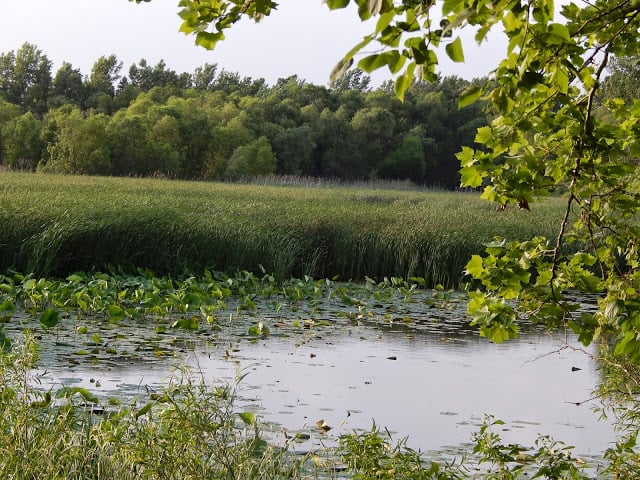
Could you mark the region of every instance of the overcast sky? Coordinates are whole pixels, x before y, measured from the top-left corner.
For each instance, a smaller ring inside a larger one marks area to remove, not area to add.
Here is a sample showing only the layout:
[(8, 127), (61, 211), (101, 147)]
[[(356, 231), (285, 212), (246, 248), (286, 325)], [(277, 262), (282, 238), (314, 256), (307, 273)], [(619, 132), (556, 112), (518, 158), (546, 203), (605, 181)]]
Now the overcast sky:
[[(179, 24), (177, 0), (154, 0), (149, 3), (138, 4), (123, 0), (0, 0), (0, 52), (16, 50), (25, 42), (36, 44), (54, 64), (53, 75), (63, 60), (67, 61), (87, 75), (96, 59), (103, 55), (115, 54), (124, 64), (122, 73), (126, 74), (130, 65), (144, 58), (152, 66), (162, 59), (172, 71), (192, 73), (196, 67), (215, 62), (221, 68), (255, 78), (263, 77), (272, 85), (277, 79), (296, 74), (307, 81), (320, 85), (327, 85), (331, 69), (348, 50), (373, 29), (372, 24), (361, 24), (353, 10), (331, 12), (318, 0), (281, 0), (279, 10), (260, 23), (243, 22), (231, 28), (225, 40), (213, 52), (194, 45), (194, 39), (178, 32)], [(466, 64), (452, 64), (441, 54), (440, 71), (445, 75), (456, 75), (469, 79), (484, 75), (494, 68), (503, 49), (497, 41), (478, 49), (465, 46)], [(375, 84), (389, 77), (386, 72), (373, 75)]]

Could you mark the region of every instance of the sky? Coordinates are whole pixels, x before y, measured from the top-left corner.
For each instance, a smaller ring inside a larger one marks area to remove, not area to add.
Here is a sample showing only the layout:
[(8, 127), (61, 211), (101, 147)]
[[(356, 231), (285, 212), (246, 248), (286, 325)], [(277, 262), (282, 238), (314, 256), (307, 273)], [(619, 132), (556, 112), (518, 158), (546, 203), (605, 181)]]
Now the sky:
[[(151, 66), (163, 59), (168, 68), (180, 73), (193, 71), (206, 63), (217, 64), (219, 68), (253, 78), (264, 78), (270, 84), (294, 74), (307, 81), (319, 85), (328, 85), (331, 70), (347, 51), (373, 29), (372, 23), (361, 23), (352, 8), (332, 12), (319, 0), (280, 0), (278, 10), (261, 22), (242, 21), (229, 30), (224, 41), (211, 52), (194, 45), (194, 38), (179, 33), (178, 0), (159, 0), (138, 4), (124, 0), (0, 0), (0, 53), (16, 50), (26, 42), (36, 45), (53, 63), (52, 75), (64, 60), (88, 76), (94, 62), (101, 56), (114, 54), (123, 64), (122, 74), (126, 74), (130, 66), (144, 58)], [(470, 79), (484, 75), (494, 68), (503, 49), (497, 40), (478, 48), (467, 41), (464, 64), (453, 64), (442, 52), (439, 70), (443, 75), (455, 75)], [(372, 74), (374, 86), (391, 77), (387, 71)]]

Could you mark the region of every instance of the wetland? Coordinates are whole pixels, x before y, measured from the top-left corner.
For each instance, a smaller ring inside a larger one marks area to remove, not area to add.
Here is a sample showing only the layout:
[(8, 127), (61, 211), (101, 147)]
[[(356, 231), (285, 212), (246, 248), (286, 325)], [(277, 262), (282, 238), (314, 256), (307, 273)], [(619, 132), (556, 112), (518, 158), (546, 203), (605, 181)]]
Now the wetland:
[[(519, 338), (495, 345), (468, 323), (467, 292), (478, 288), (464, 272), (470, 258), (483, 252), (494, 239), (552, 238), (565, 200), (556, 196), (537, 202), (530, 212), (498, 211), (472, 193), (337, 186), (232, 185), (140, 179), (47, 176), (0, 172), (0, 331), (3, 416), (0, 428), (15, 433), (0, 443), (0, 476), (55, 478), (430, 478), (483, 478), (490, 470), (511, 478), (552, 467), (578, 478), (605, 478), (608, 465), (636, 468), (633, 439), (615, 430), (617, 418), (600, 419), (610, 406), (597, 390), (612, 371), (604, 370), (597, 344), (586, 349), (566, 327), (548, 331), (524, 317), (518, 320)], [(597, 297), (566, 298), (581, 311), (593, 312)]]
[[(341, 435), (366, 431), (375, 423), (397, 440), (407, 437), (408, 445), (438, 458), (470, 453), (470, 440), (488, 413), (505, 421), (500, 433), (506, 442), (532, 446), (539, 435), (549, 435), (575, 447), (575, 454), (593, 459), (616, 441), (611, 422), (599, 420), (597, 400), (590, 400), (599, 381), (598, 364), (570, 332), (548, 332), (536, 325), (522, 325), (519, 339), (501, 344), (490, 343), (468, 324), (465, 293), (421, 288), (415, 283), (393, 278), (380, 282), (348, 283), (306, 278), (279, 285), (268, 276), (258, 278), (244, 271), (234, 277), (208, 273), (208, 278), (177, 281), (142, 276), (72, 275), (65, 281), (23, 280), (26, 311), (16, 311), (5, 325), (5, 335), (16, 338), (26, 328), (36, 333), (41, 352), (37, 380), (44, 389), (84, 388), (99, 399), (94, 408), (117, 409), (119, 404), (143, 406), (173, 378), (191, 374), (211, 386), (223, 380), (237, 388), (236, 407), (257, 417), (273, 443), (282, 444), (295, 437), (298, 451), (316, 451), (336, 445)], [(45, 313), (56, 311), (56, 321), (48, 325)], [(83, 299), (93, 298), (93, 313)], [(584, 309), (592, 308), (592, 304), (585, 300)]]

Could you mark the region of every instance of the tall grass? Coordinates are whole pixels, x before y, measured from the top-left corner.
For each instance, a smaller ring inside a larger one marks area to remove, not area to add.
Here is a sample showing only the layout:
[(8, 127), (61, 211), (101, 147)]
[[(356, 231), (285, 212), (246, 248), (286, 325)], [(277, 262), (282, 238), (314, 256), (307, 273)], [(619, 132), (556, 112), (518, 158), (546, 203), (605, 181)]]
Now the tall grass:
[(208, 268), (224, 271), (246, 270), (256, 272), (263, 269), (281, 278), (304, 275), (350, 279), (421, 276), (430, 284), (459, 285), (466, 261), (496, 235), (512, 239), (522, 239), (537, 235), (554, 236), (563, 204), (561, 199), (548, 199), (533, 204), (531, 213), (512, 209), (502, 212), (480, 199), (477, 193), (375, 189), (362, 186), (316, 186), (237, 185), (145, 179), (61, 176), (0, 172), (0, 271), (10, 268), (42, 275), (64, 275), (73, 271), (99, 269), (109, 266), (149, 268), (160, 274), (202, 270)]
[(303, 465), (308, 458), (296, 455), (292, 446), (278, 447), (262, 438), (261, 429), (252, 416), (242, 416), (235, 407), (236, 393), (229, 384), (206, 385), (188, 375), (168, 384), (151, 399), (141, 399), (143, 404), (106, 411), (91, 405), (99, 400), (86, 390), (69, 388), (53, 392), (40, 390), (31, 370), (37, 359), (37, 345), (29, 333), (24, 341), (9, 351), (0, 352), (0, 405), (2, 412), (0, 419), (0, 479), (65, 479), (69, 480), (130, 479), (223, 479), (228, 480), (313, 478), (313, 473)]

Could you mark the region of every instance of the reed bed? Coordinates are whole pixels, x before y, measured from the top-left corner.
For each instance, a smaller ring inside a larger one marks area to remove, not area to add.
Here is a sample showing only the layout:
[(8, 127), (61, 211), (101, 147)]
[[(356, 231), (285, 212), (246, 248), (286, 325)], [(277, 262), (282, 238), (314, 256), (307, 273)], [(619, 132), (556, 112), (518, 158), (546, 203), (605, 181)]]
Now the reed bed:
[(560, 198), (550, 198), (534, 203), (530, 212), (511, 208), (503, 212), (481, 199), (477, 192), (450, 192), (333, 185), (316, 187), (188, 182), (153, 179), (61, 176), (8, 172), (0, 172), (0, 271), (10, 269), (42, 275), (62, 276), (75, 271), (89, 271), (107, 268), (150, 269), (159, 274), (176, 274), (201, 271), (206, 268), (230, 272), (240, 270), (269, 272), (279, 278), (308, 276), (317, 277), (338, 277), (343, 280), (392, 277), (423, 277), (429, 285), (458, 286), (463, 279), (464, 266), (472, 254), (483, 251), (485, 243), (498, 236), (513, 240), (529, 238), (536, 234), (554, 238), (565, 201)]

